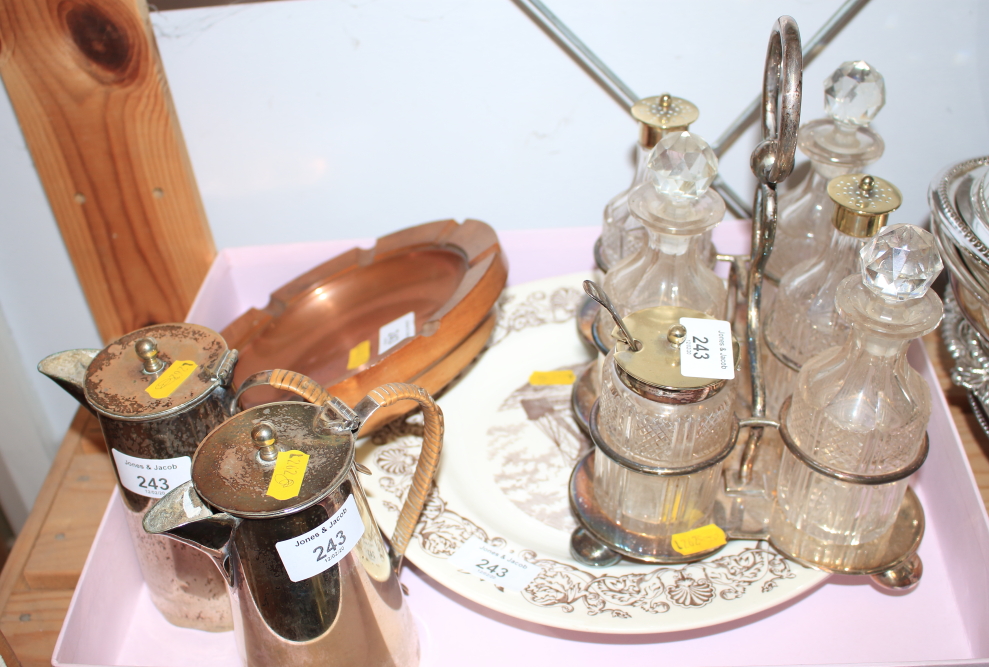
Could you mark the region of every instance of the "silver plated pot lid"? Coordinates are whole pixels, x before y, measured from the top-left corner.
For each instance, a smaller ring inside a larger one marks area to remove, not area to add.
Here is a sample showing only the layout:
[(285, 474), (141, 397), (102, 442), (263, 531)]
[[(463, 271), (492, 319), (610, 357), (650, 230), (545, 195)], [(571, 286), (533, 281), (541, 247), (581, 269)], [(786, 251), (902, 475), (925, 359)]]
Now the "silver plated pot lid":
[[(725, 386), (727, 381), (723, 379), (685, 376), (681, 371), (679, 346), (686, 334), (686, 330), (680, 323), (680, 317), (716, 320), (707, 314), (687, 308), (668, 306), (659, 306), (637, 311), (625, 317), (624, 322), (632, 336), (640, 344), (637, 350), (622, 340), (622, 333), (616, 328), (613, 335), (616, 339), (614, 357), (617, 375), (629, 389), (644, 397), (662, 402), (689, 403), (701, 401), (716, 393)], [(740, 360), (738, 340), (731, 336), (732, 360), (736, 371)]]
[(167, 417), (190, 408), (205, 400), (214, 389), (225, 381), (236, 357), (236, 352), (230, 351), (223, 337), (211, 329), (193, 323), (157, 324), (136, 330), (110, 343), (94, 357), (88, 368), (84, 383), (85, 399), (99, 412), (113, 419), (143, 421)]
[(323, 407), (315, 404), (291, 401), (261, 405), (239, 413), (212, 431), (199, 446), (192, 463), (192, 480), (197, 493), (209, 504), (231, 514), (248, 518), (264, 518), (294, 513), (319, 502), (344, 481), (352, 468), (354, 460), (354, 438), (349, 430), (342, 430), (327, 422)]

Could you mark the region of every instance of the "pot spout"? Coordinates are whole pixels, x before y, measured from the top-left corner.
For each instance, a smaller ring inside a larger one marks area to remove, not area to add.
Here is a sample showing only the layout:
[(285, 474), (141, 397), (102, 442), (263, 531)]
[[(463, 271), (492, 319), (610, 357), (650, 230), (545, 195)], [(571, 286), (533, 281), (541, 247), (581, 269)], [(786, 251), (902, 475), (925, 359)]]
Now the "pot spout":
[(213, 559), (230, 584), (231, 571), (227, 562), (229, 542), (240, 519), (226, 513), (214, 513), (195, 491), (191, 480), (173, 489), (148, 510), (143, 520), (143, 526), (146, 533), (163, 535), (188, 545), (201, 551)]
[(101, 351), (97, 349), (74, 349), (50, 355), (38, 363), (38, 370), (54, 381), (91, 412), (96, 414), (84, 396), (84, 381), (87, 370), (94, 357)]

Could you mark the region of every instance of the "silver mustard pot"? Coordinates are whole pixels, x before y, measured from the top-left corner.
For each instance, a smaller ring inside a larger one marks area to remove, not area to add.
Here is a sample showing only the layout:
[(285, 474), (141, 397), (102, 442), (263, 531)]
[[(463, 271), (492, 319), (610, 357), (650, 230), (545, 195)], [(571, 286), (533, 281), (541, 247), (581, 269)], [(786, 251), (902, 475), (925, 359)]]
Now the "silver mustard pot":
[(38, 364), (39, 371), (51, 378), (98, 417), (116, 475), (136, 553), (153, 602), (167, 620), (176, 625), (210, 631), (230, 630), (233, 624), (223, 581), (213, 562), (195, 550), (166, 539), (146, 534), (140, 525), (145, 512), (168, 492), (189, 479), (192, 456), (203, 437), (229, 417), (233, 395), (230, 384), (237, 355), (219, 334), (205, 327), (183, 323), (153, 325), (130, 333), (110, 343), (104, 350), (80, 349), (49, 355)]
[[(194, 456), (191, 481), (167, 494), (143, 519), (147, 532), (164, 535), (201, 550), (223, 570), (230, 597), (241, 660), (250, 667), (269, 667), (273, 665), (361, 667), (416, 666), (419, 660), (418, 638), (398, 578), (402, 557), (423, 507), (437, 464), (443, 436), (443, 414), (424, 389), (409, 384), (389, 384), (374, 390), (353, 409), (328, 394), (309, 378), (286, 371), (267, 371), (247, 379), (241, 390), (264, 383), (302, 395), (312, 402), (278, 402), (255, 407), (234, 416), (205, 438)], [(378, 530), (357, 477), (363, 467), (355, 462), (355, 440), (363, 424), (376, 409), (409, 399), (419, 402), (424, 414), (424, 447), (389, 547)]]

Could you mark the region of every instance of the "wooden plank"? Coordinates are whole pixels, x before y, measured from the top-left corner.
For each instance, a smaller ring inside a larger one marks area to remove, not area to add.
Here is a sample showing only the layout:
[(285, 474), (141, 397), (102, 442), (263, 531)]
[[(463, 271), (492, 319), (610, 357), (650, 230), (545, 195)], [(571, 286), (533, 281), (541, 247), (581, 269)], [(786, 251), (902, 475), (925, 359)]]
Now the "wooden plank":
[(23, 667), (50, 667), (54, 647), (72, 596), (73, 590), (61, 590), (57, 591), (32, 591), (12, 594), (0, 615), (0, 630), (7, 638)]
[(215, 249), (160, 60), (144, 0), (88, 0), (83, 4), (58, 0), (21, 0), (0, 3), (0, 72), (102, 338), (107, 341), (151, 323), (183, 320), (214, 256)]
[(12, 648), (6, 639), (2, 632), (0, 632), (0, 661), (7, 667), (21, 667), (21, 663), (14, 653)]
[(6, 564), (0, 574), (0, 609), (4, 609), (9, 598), (20, 585), (22, 581), (21, 573), (33, 549), (36, 539), (42, 528), (59, 489), (64, 476), (79, 448), (83, 430), (87, 421), (96, 421), (95, 417), (80, 407), (59, 449), (27, 520), (12, 548)]
[(105, 510), (108, 499), (116, 482), (109, 458), (105, 453), (77, 454), (69, 466), (23, 570), (24, 579), (31, 589), (73, 589), (76, 585)]
[(943, 344), (937, 331), (924, 337), (925, 348), (931, 360), (939, 381), (948, 401), (951, 415), (957, 429), (966, 454), (971, 466), (987, 512), (989, 512), (989, 437), (980, 426), (969, 403), (966, 390), (953, 384), (950, 378), (950, 373), (954, 363)]

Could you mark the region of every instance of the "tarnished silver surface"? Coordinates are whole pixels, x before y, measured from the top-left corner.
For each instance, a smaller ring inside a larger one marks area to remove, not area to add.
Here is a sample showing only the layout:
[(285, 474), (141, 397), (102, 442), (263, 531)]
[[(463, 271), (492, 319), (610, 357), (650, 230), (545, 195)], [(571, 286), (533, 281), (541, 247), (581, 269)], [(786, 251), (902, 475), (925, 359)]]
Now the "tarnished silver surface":
[[(192, 457), (200, 441), (229, 416), (230, 394), (229, 379), (237, 351), (228, 349), (218, 334), (196, 325), (178, 324), (146, 327), (114, 341), (105, 350), (71, 350), (46, 357), (39, 365), (39, 371), (55, 381), (98, 417), (108, 449), (139, 459), (154, 460)], [(196, 550), (159, 536), (146, 534), (141, 527), (142, 517), (158, 500), (132, 492), (120, 484), (115, 456), (111, 457), (133, 544), (151, 599), (167, 620), (175, 625), (209, 631), (226, 631), (233, 628), (228, 598), (214, 563)], [(151, 401), (144, 391), (170, 362), (192, 358), (201, 363), (197, 373), (188, 379), (194, 388), (163, 401)], [(159, 343), (148, 338), (162, 330), (173, 344), (164, 359), (159, 359)], [(162, 363), (158, 371), (147, 371), (149, 360)], [(102, 404), (96, 408), (87, 398), (97, 396)], [(92, 368), (93, 363), (101, 363), (101, 369)], [(182, 339), (183, 333), (190, 333), (190, 339)]]
[(584, 280), (583, 285), (584, 292), (608, 311), (623, 336), (623, 342), (633, 350), (638, 350), (642, 348), (642, 343), (634, 338), (608, 296), (597, 284), (589, 280)]
[[(579, 336), (592, 352), (600, 352), (594, 333), (594, 324), (598, 313), (600, 309), (600, 305), (595, 301), (589, 297), (585, 297), (577, 311), (576, 318), (576, 323)], [(608, 352), (604, 350), (604, 355)]]
[[(853, 566), (841, 568), (831, 568), (816, 562), (795, 557), (779, 546), (770, 534), (769, 540), (774, 548), (789, 559), (815, 569), (838, 574), (861, 575), (885, 575), (885, 581), (892, 582), (902, 579), (903, 573), (891, 572), (916, 554), (925, 532), (925, 516), (921, 503), (912, 488), (908, 487), (893, 526), (884, 536), (887, 541), (881, 550), (864, 548), (859, 552), (864, 556), (869, 556), (868, 560), (862, 559)], [(922, 568), (910, 567), (914, 576), (919, 578)], [(878, 584), (885, 585), (882, 580), (876, 580)], [(919, 556), (914, 563), (919, 562)]]
[(867, 485), (878, 485), (889, 484), (907, 478), (918, 470), (924, 464), (929, 452), (929, 437), (925, 431), (923, 442), (915, 458), (901, 468), (887, 473), (867, 475), (853, 473), (842, 471), (827, 465), (815, 459), (797, 445), (787, 429), (786, 421), (792, 397), (787, 397), (781, 406), (778, 427), (780, 437), (789, 451), (802, 463), (816, 472), (836, 480), (852, 484)]
[(571, 533), (570, 552), (574, 559), (585, 565), (593, 567), (607, 567), (616, 564), (622, 560), (622, 555), (612, 550), (603, 542), (599, 540), (583, 527), (578, 527)]
[[(777, 185), (788, 177), (793, 168), (800, 112), (802, 73), (799, 29), (791, 17), (783, 16), (775, 23), (770, 37), (765, 66), (762, 102), (762, 141), (751, 154), (751, 168), (760, 182), (756, 191), (752, 227), (752, 245), (747, 290), (747, 344), (752, 392), (752, 417), (757, 419), (766, 417), (765, 386), (762, 371), (761, 295), (763, 278), (773, 244), (777, 219)], [(740, 460), (739, 477), (744, 484), (750, 482), (758, 445), (762, 435), (762, 427), (752, 427)]]
[[(297, 512), (319, 502), (346, 479), (352, 470), (354, 457), (354, 439), (352, 433), (322, 433), (315, 427), (323, 406), (296, 401), (267, 404), (251, 408), (232, 417), (202, 441), (193, 458), (192, 475), (198, 495), (212, 507), (245, 518), (270, 518)], [(276, 498), (266, 493), (273, 473), (273, 465), (267, 463), (285, 451), (299, 451), (308, 456), (307, 465), (296, 495), (286, 499)], [(274, 456), (268, 459), (261, 455), (255, 435), (271, 441), (270, 447), (274, 447)]]
[(98, 416), (98, 414), (85, 399), (84, 385), (86, 372), (93, 359), (101, 351), (97, 349), (74, 349), (50, 355), (39, 362), (38, 371), (51, 379), (64, 390), (71, 395), (91, 413)]
[(591, 412), (600, 392), (599, 379), (600, 381), (600, 373), (598, 361), (597, 359), (588, 364), (578, 375), (572, 389), (571, 398), (571, 405), (572, 411), (578, 424), (584, 431), (589, 433)]
[[(615, 523), (603, 513), (595, 498), (593, 484), (594, 476), (593, 469), (596, 450), (592, 449), (575, 466), (570, 482), (570, 497), (571, 507), (580, 524), (594, 538), (613, 551), (628, 557), (648, 562), (671, 564), (693, 562), (704, 558), (722, 549), (724, 545), (705, 551), (685, 556), (671, 557), (668, 536), (656, 537), (631, 531)], [(580, 538), (575, 544), (576, 532), (571, 536), (571, 551), (593, 557), (593, 552)], [(605, 559), (608, 554), (604, 553), (600, 558)], [(606, 565), (611, 563), (601, 562)]]
[[(223, 369), (230, 367), (237, 356), (236, 350), (230, 350), (221, 335), (205, 327), (187, 323), (154, 324), (137, 330), (111, 342), (95, 356), (87, 370), (83, 386), (87, 402), (99, 413), (114, 420), (139, 422), (162, 419), (188, 411), (209, 398), (217, 388), (228, 384), (229, 378), (224, 376)], [(176, 382), (163, 394), (152, 395), (148, 390), (157, 380), (168, 377), (174, 364), (195, 364), (192, 371)], [(156, 371), (149, 371), (148, 361), (158, 362)]]
[[(227, 513), (215, 513), (197, 494), (191, 482), (171, 492), (147, 513), (144, 523), (146, 530), (197, 548), (226, 573), (226, 583), (235, 612), (239, 646), (247, 667), (270, 667), (274, 665), (313, 665), (413, 667), (419, 662), (419, 647), (414, 622), (406, 604), (397, 575), (390, 565), (388, 551), (369, 509), (353, 473), (318, 503), (293, 514), (272, 519), (243, 519)], [(296, 582), (290, 581), (274, 545), (303, 535), (327, 521), (352, 495), (366, 529), (355, 548), (329, 569), (313, 577)]]
[(972, 407), (980, 424), (989, 435), (989, 426), (986, 419), (986, 407), (989, 403), (989, 355), (985, 341), (966, 318), (962, 314), (955, 298), (952, 293), (946, 293), (943, 300), (944, 312), (940, 333), (947, 350), (955, 363), (951, 371), (951, 379), (954, 384), (968, 390), (970, 400), (978, 403)]

